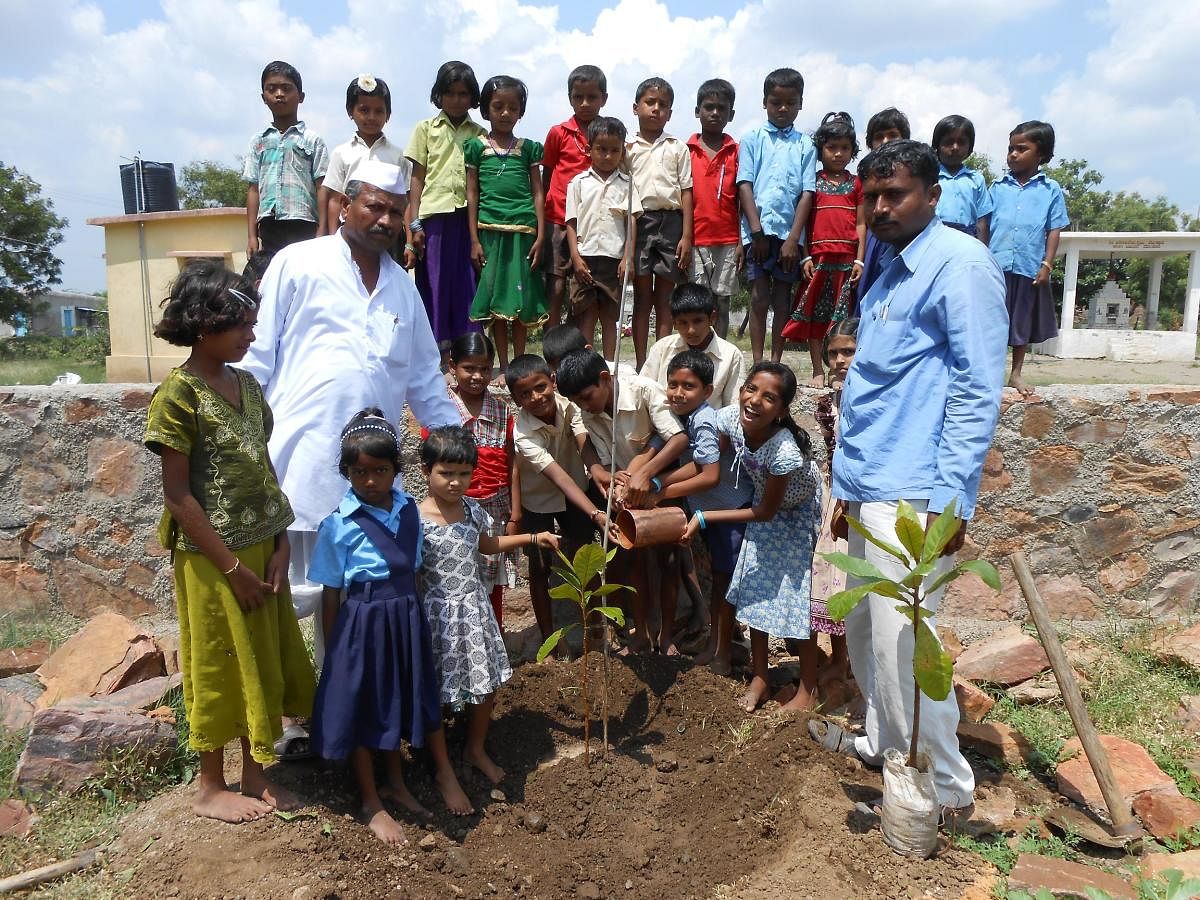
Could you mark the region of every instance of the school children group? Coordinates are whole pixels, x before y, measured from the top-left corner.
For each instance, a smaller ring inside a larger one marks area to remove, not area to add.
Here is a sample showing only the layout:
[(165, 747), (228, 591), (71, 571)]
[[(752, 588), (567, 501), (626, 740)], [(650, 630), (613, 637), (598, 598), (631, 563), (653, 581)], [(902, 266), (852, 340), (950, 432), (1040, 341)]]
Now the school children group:
[[(813, 554), (831, 543), (828, 479), (818, 469), (809, 437), (790, 417), (798, 379), (779, 359), (787, 339), (809, 344), (814, 382), (835, 388), (818, 400), (817, 417), (830, 458), (837, 440), (840, 388), (854, 356), (858, 300), (880, 274), (859, 180), (846, 170), (860, 148), (848, 114), (829, 113), (811, 138), (795, 127), (804, 81), (793, 69), (775, 69), (764, 81), (765, 122), (737, 143), (723, 131), (734, 112), (734, 88), (718, 78), (701, 85), (695, 106), (702, 130), (683, 143), (665, 133), (675, 94), (661, 77), (644, 80), (633, 99), (640, 130), (630, 142), (621, 121), (598, 114), (608, 99), (604, 74), (593, 65), (575, 68), (566, 85), (574, 116), (552, 129), (544, 145), (513, 136), (528, 97), (521, 81), (498, 75), (479, 88), (471, 68), (455, 61), (441, 66), (430, 97), (440, 114), (418, 125), (404, 153), (381, 134), (392, 102), (384, 80), (360, 75), (346, 90), (356, 135), (328, 158), (323, 142), (295, 118), (303, 84), (292, 66), (268, 64), (261, 83), (274, 123), (256, 137), (246, 164), (250, 250), (269, 253), (297, 239), (332, 232), (357, 165), (370, 158), (412, 169), (405, 246), (436, 337), (446, 342), (454, 386), (448, 389), (463, 424), (424, 431), (420, 454), (429, 490), (421, 503), (393, 485), (401, 467), (397, 427), (373, 407), (353, 413), (341, 435), (340, 457), (329, 461), (350, 484), (344, 498), (321, 524), (307, 578), (323, 586), (321, 624), (326, 650), (318, 684), (289, 600), (287, 527), (293, 517), (266, 452), (273, 421), (257, 381), (234, 367), (251, 345), (258, 306), (254, 280), (207, 261), (190, 264), (173, 285), (155, 334), (191, 351), (154, 394), (144, 440), (162, 459), (165, 508), (160, 538), (173, 555), (191, 744), (202, 756), (196, 812), (235, 823), (303, 802), (265, 777), (283, 717), (312, 716), (312, 750), (327, 758), (351, 760), (366, 822), (385, 843), (405, 840), (389, 806), (422, 819), (430, 815), (405, 786), (400, 764), (402, 743), (428, 748), (445, 805), (455, 815), (471, 813), (442, 730), (443, 708), (470, 710), (462, 760), (496, 784), (506, 777), (484, 747), (495, 692), (512, 674), (500, 631), (503, 587), (512, 583), (515, 550), (528, 550), (532, 605), (543, 637), (552, 631), (546, 550), (573, 550), (611, 527), (605, 511), (610, 490), (629, 508), (684, 505), (688, 523), (680, 546), (621, 551), (610, 580), (633, 585), (624, 651), (676, 654), (676, 588), (694, 578), (687, 542), (702, 538), (713, 566), (709, 637), (696, 661), (728, 674), (735, 619), (750, 630), (752, 680), (741, 704), (749, 711), (766, 701), (768, 636), (796, 639), (802, 678), (784, 708), (812, 709), (819, 698), (815, 631), (833, 635), (833, 680), (846, 675), (845, 635), (822, 602), (845, 584)], [(1016, 388), (1025, 346), (1055, 333), (1048, 277), (1065, 214), (1061, 189), (1038, 170), (1053, 154), (1054, 131), (1043, 122), (1023, 123), (1010, 134), (1009, 173), (990, 187), (963, 163), (973, 147), (974, 126), (959, 115), (941, 120), (932, 137), (942, 165), (940, 219), (986, 242), (1006, 272)], [(723, 336), (742, 264), (751, 282), (753, 366)], [(619, 284), (631, 265), (636, 294), (633, 327), (638, 370), (614, 366)], [(910, 135), (905, 115), (890, 108), (872, 116), (865, 138), (870, 149)], [(235, 737), (243, 743), (240, 793), (225, 785), (222, 748)], [(497, 355), (517, 413), (489, 390)], [(541, 357), (524, 353), (527, 327), (545, 324)], [(762, 360), (768, 309), (775, 311), (770, 360)], [(486, 133), (468, 114), (478, 105), (492, 127)], [(495, 345), (470, 324), (492, 322)], [(648, 347), (651, 310), (658, 323), (658, 341)], [(383, 753), (383, 784), (377, 784), (375, 752)], [(599, 322), (603, 354), (590, 349)], [(557, 324), (565, 301), (574, 324)]]

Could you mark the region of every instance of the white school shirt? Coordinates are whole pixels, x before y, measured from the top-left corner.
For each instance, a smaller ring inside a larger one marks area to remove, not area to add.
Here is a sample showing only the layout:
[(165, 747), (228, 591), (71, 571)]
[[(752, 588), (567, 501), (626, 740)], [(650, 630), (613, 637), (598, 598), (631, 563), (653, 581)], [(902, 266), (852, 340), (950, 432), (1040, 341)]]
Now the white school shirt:
[[(703, 352), (711, 358), (714, 364), (713, 393), (708, 401), (716, 410), (738, 402), (741, 388), (745, 382), (747, 369), (744, 355), (739, 348), (713, 332), (709, 343)], [(640, 373), (666, 388), (667, 370), (672, 357), (690, 348), (677, 332), (658, 340), (649, 351)]]
[(664, 132), (652, 143), (639, 134), (627, 145), (627, 155), (636, 193), (644, 210), (680, 210), (682, 190), (693, 188), (691, 153), (686, 144)]
[(328, 168), (323, 181), (323, 186), (339, 193), (345, 193), (345, 185), (354, 178), (354, 173), (361, 163), (368, 160), (374, 160), (397, 166), (402, 170), (406, 185), (411, 177), (411, 163), (405, 158), (403, 148), (389, 141), (385, 135), (381, 135), (373, 144), (368, 145), (356, 132), (349, 141), (337, 146), (332, 152)]
[(270, 456), (297, 518), (290, 530), (315, 532), (320, 521), (337, 507), (349, 485), (339, 473), (340, 433), (353, 414), (368, 406), (379, 406), (389, 421), (403, 430), (403, 407), (406, 401), (422, 426), (460, 425), (459, 413), (449, 399), (440, 369), (440, 354), (419, 295), (409, 275), (386, 254), (382, 254), (376, 290), (368, 293), (340, 230), (336, 234), (288, 245), (274, 257), (262, 281), (256, 340), (240, 364), (261, 382), (276, 423), (269, 444)]
[[(621, 259), (625, 251), (628, 224), (626, 220), (630, 207), (631, 181), (626, 174), (617, 169), (606, 178), (589, 168), (574, 177), (567, 186), (565, 205), (565, 218), (567, 222), (575, 219), (579, 254), (584, 257), (593, 256)], [(636, 217), (643, 211), (635, 190), (631, 205), (632, 216)]]

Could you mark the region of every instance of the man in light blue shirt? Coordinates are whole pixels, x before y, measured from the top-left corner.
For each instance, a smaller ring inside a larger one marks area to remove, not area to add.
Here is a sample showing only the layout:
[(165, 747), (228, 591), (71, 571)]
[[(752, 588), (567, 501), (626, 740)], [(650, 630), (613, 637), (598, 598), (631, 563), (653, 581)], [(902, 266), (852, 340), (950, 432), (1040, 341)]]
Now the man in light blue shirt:
[[(843, 389), (839, 444), (834, 457), (832, 493), (841, 512), (854, 517), (880, 539), (900, 546), (894, 527), (898, 501), (906, 500), (930, 521), (950, 506), (965, 520), (973, 515), (982, 467), (997, 422), (1004, 377), (1008, 326), (1004, 282), (998, 265), (979, 241), (942, 224), (934, 214), (940, 195), (937, 158), (926, 144), (904, 140), (887, 143), (859, 165), (869, 226), (884, 244), (881, 274), (863, 299), (856, 353)], [(851, 663), (867, 701), (866, 734), (850, 743), (846, 734), (820, 735), (839, 749), (854, 751), (867, 762), (879, 764), (887, 748), (907, 749), (911, 734), (913, 626), (895, 610), (895, 600), (870, 593), (845, 620)], [(974, 782), (971, 768), (959, 752), (956, 734), (959, 712), (953, 693), (941, 702), (922, 696), (921, 747), (932, 759), (935, 786), (947, 817), (957, 818), (972, 812)], [(894, 558), (853, 532), (849, 535), (850, 554), (868, 559), (889, 577), (902, 578), (905, 572)], [(965, 534), (965, 523), (927, 580), (932, 581), (950, 569)], [(943, 591), (926, 597), (926, 608), (934, 613)]]

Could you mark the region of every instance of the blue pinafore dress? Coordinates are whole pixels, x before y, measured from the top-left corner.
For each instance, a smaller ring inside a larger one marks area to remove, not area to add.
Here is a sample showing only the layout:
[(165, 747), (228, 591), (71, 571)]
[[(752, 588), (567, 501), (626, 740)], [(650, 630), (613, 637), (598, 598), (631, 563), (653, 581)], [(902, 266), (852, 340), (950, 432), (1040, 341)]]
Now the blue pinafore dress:
[(382, 750), (397, 750), (405, 740), (414, 747), (424, 746), (426, 735), (442, 727), (438, 672), (433, 658), (431, 637), (423, 605), (416, 592), (413, 562), (418, 539), (419, 520), (416, 505), (410, 502), (401, 513), (396, 535), (360, 507), (351, 516), (389, 565), (388, 580), (351, 583), (335, 620), (316, 694), (312, 739), (315, 751), (327, 759), (344, 759), (358, 746)]

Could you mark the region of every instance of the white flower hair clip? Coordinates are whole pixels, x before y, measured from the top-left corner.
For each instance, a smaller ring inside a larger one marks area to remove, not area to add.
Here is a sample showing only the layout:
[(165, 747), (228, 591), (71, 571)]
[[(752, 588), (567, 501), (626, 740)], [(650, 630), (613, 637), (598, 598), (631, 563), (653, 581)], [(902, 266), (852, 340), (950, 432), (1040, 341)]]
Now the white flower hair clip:
[(377, 87), (377, 83), (376, 79), (372, 74), (366, 73), (358, 74), (357, 80), (357, 84), (360, 89), (367, 93), (371, 93), (375, 91)]

